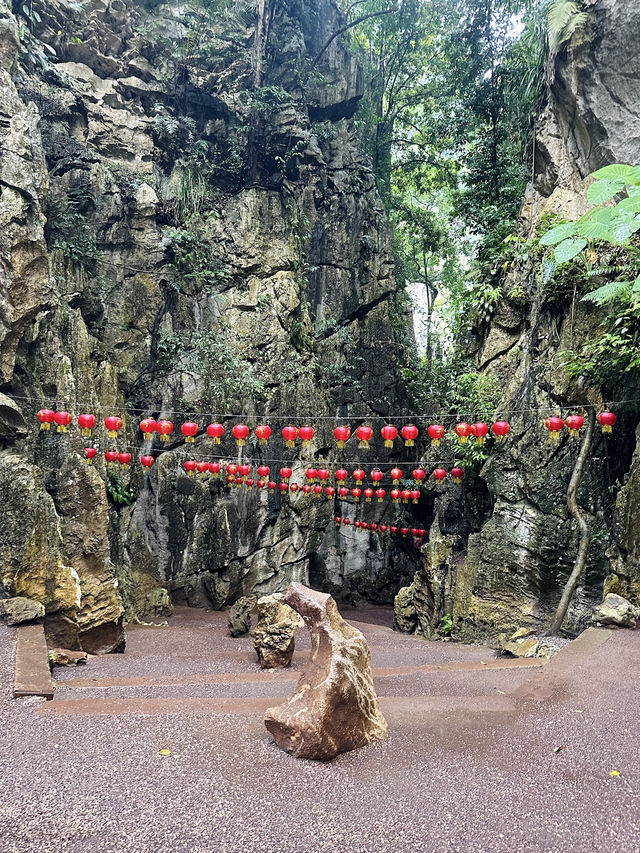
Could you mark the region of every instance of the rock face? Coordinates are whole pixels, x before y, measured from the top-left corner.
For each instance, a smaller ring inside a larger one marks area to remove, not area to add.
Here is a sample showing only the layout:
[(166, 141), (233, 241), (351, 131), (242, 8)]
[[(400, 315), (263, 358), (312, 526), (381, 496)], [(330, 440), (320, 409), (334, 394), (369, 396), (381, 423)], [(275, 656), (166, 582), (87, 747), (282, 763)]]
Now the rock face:
[(283, 668), (290, 666), (295, 648), (295, 632), (298, 622), (297, 614), (283, 601), (284, 597), (282, 593), (275, 593), (270, 595), (259, 598), (257, 602), (258, 620), (254, 636), (254, 645), (260, 664), (262, 668)]
[(636, 628), (640, 623), (640, 607), (635, 606), (626, 599), (618, 595), (609, 592), (605, 597), (603, 602), (594, 609), (593, 614), (593, 621), (601, 625), (606, 626), (613, 625), (626, 628)]
[[(329, 524), (334, 507), (301, 494), (281, 496), (240, 489), (229, 492), (217, 481), (186, 477), (181, 467), (188, 450), (177, 438), (154, 450), (156, 464), (146, 477), (138, 468), (106, 470), (103, 451), (127, 444), (135, 457), (145, 448), (137, 424), (143, 413), (180, 422), (183, 412), (221, 412), (227, 428), (242, 415), (253, 427), (259, 417), (326, 417), (310, 450), (291, 454), (296, 477), (311, 461), (333, 461), (330, 416), (367, 417), (375, 400), (377, 414), (402, 410), (403, 384), (393, 354), (396, 289), (389, 238), (372, 171), (365, 163), (353, 114), (364, 90), (361, 70), (339, 38), (320, 56), (308, 81), (303, 71), (345, 20), (335, 0), (275, 4), (262, 57), (256, 56), (255, 18), (218, 17), (202, 3), (34, 0), (33, 43), (51, 58), (45, 70), (34, 69), (17, 39), (21, 4), (0, 10), (0, 149), (0, 254), (0, 392), (0, 444), (11, 456), (0, 465), (0, 489), (10, 487), (18, 465), (31, 483), (30, 512), (39, 514), (43, 540), (30, 542), (26, 554), (17, 532), (1, 570), (7, 594), (16, 594), (21, 584), (45, 584), (46, 625), (51, 643), (90, 650), (121, 647), (123, 618), (153, 619), (170, 611), (164, 592), (182, 594), (191, 605), (224, 608), (246, 593), (262, 595), (308, 577), (311, 568), (350, 593), (391, 601), (399, 572), (408, 580), (416, 567), (409, 558), (390, 562), (372, 536), (352, 564), (345, 558), (350, 536)], [(91, 441), (99, 450), (94, 466), (85, 466), (79, 433), (38, 432), (34, 414), (44, 405), (77, 413), (120, 414), (126, 422), (117, 442), (110, 442), (99, 426)], [(206, 436), (198, 436), (190, 455), (208, 457), (213, 452)], [(276, 459), (284, 453), (277, 433), (268, 451)], [(50, 538), (53, 553), (35, 559)], [(197, 33), (197, 55), (186, 48)]]
[(237, 637), (249, 633), (251, 625), (251, 617), (256, 608), (257, 600), (256, 596), (243, 596), (234, 603), (230, 609), (228, 622), (229, 632), (232, 637)]
[(4, 617), (8, 625), (12, 626), (27, 622), (33, 621), (44, 616), (45, 612), (44, 605), (37, 601), (24, 597), (19, 596), (0, 601), (0, 616)]
[[(566, 436), (553, 448), (542, 425), (549, 414), (569, 414), (575, 405), (614, 406), (614, 400), (638, 399), (640, 389), (637, 376), (631, 374), (616, 387), (590, 387), (563, 371), (561, 353), (573, 350), (597, 331), (603, 313), (542, 279), (539, 257), (523, 261), (507, 258), (496, 282), (503, 294), (489, 323), (477, 330), (469, 348), (479, 371), (495, 378), (503, 393), (499, 412), (509, 420), (512, 429), (507, 441), (492, 453), (460, 495), (438, 497), (423, 566), (416, 573), (412, 587), (418, 631), (429, 637), (445, 614), (452, 614), (454, 638), (493, 637), (523, 627), (542, 634), (548, 627), (573, 564), (578, 544), (577, 529), (567, 510), (567, 489), (580, 444)], [(546, 103), (536, 123), (534, 176), (527, 189), (520, 232), (527, 238), (547, 213), (573, 220), (585, 210), (588, 175), (611, 162), (640, 163), (640, 97), (639, 58), (633, 46), (640, 38), (640, 5), (616, 0), (587, 0), (588, 22), (554, 58), (547, 71)], [(592, 531), (587, 563), (563, 627), (574, 634), (587, 626), (604, 588), (640, 603), (638, 532), (640, 511), (637, 453), (633, 459), (640, 408), (634, 403), (617, 406), (618, 424), (608, 441), (597, 429), (576, 499)], [(617, 497), (616, 512), (612, 502), (620, 483), (625, 483)], [(618, 539), (619, 545), (607, 551), (607, 543)]]
[(363, 635), (343, 620), (331, 596), (311, 590), (295, 582), (287, 591), (283, 599), (301, 615), (310, 631), (312, 643), (311, 657), (300, 678), (294, 695), (284, 704), (267, 710), (264, 724), (280, 747), (296, 757), (318, 760), (331, 760), (340, 754), (386, 738), (387, 724), (379, 709), (371, 672), (369, 647)]

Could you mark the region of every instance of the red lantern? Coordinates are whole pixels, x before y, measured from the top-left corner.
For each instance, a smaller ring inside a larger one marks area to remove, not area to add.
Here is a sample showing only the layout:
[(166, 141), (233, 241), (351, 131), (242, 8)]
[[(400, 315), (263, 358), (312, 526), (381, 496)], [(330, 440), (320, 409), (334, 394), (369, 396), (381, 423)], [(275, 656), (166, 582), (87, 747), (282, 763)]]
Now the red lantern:
[(310, 493), (312, 489), (311, 485), (307, 484), (305, 484), (302, 486), (302, 490), (304, 494), (308, 494)]
[(238, 472), (243, 480), (243, 481), (249, 476), (251, 469), (251, 465), (247, 464), (242, 464), (238, 466)]
[(398, 527), (394, 525), (391, 525), (389, 529), (391, 534), (395, 536), (398, 532)]
[(390, 472), (390, 476), (394, 485), (398, 485), (403, 476), (403, 471), (397, 467), (393, 467)]
[(267, 483), (267, 487), (269, 491), (273, 492), (275, 491), (277, 487), (277, 483), (274, 481), (270, 481)]
[(384, 476), (383, 472), (378, 469), (373, 469), (370, 476), (375, 485), (382, 480)]
[(313, 486), (313, 490), (314, 494), (317, 498), (321, 496), (323, 492), (323, 487), (319, 484), (317, 484)]
[(189, 476), (193, 476), (196, 470), (197, 465), (196, 461), (192, 460), (187, 460), (182, 464), (185, 470)]
[(267, 481), (262, 479), (258, 479), (256, 485), (258, 489), (262, 489), (267, 485)]
[(260, 478), (264, 480), (268, 479), (270, 472), (270, 466), (258, 466), (257, 472)]
[(374, 523), (370, 523), (369, 528), (371, 531), (376, 532), (378, 528), (378, 527), (377, 523), (373, 522)]
[(299, 428), (298, 434), (302, 442), (303, 448), (309, 445), (314, 437), (315, 433), (315, 429), (310, 426), (303, 426)]
[(401, 430), (401, 434), (405, 442), (405, 447), (413, 446), (416, 439), (418, 435), (418, 428), (414, 425), (411, 424), (403, 426)]
[(339, 527), (341, 523), (341, 517), (336, 515), (335, 517), (334, 515), (334, 523)]
[(350, 524), (351, 523), (349, 518), (344, 518), (342, 521), (343, 525), (345, 526), (349, 526)]
[(310, 468), (306, 469), (305, 474), (306, 478), (312, 483), (314, 482), (318, 474), (318, 473), (317, 469), (313, 468)]
[(279, 485), (279, 489), (281, 493), (284, 493), (288, 491), (289, 487), (289, 486), (288, 482), (280, 482)]
[(483, 422), (477, 422), (471, 425), (471, 434), (475, 437), (477, 446), (485, 442), (486, 435), (488, 434), (489, 428), (487, 424)]
[(413, 505), (414, 504), (418, 504), (419, 502), (420, 494), (420, 490), (419, 489), (415, 489), (410, 492)]
[(353, 477), (355, 481), (358, 486), (362, 485), (362, 483), (366, 475), (364, 470), (358, 468), (353, 471)]
[(238, 472), (238, 468), (237, 464), (233, 463), (229, 463), (226, 467), (226, 471), (227, 475), (233, 477), (234, 479)]
[(425, 479), (426, 473), (423, 469), (417, 468), (412, 471), (412, 475), (414, 479), (418, 484)]
[(86, 437), (90, 437), (92, 428), (95, 427), (96, 421), (95, 415), (86, 413), (88, 414), (80, 414), (78, 417), (78, 424), (81, 429), (81, 435)]
[(196, 469), (200, 477), (204, 478), (208, 471), (208, 463), (205, 461), (198, 461), (196, 465)]
[(326, 486), (325, 489), (325, 495), (326, 493), (328, 499), (330, 499), (334, 497), (335, 493), (335, 488), (331, 486)]
[(400, 531), (403, 537), (405, 537), (407, 536), (409, 532), (409, 528), (405, 527), (401, 527)]
[(299, 432), (297, 427), (291, 425), (287, 425), (282, 430), (282, 435), (285, 441), (285, 445), (290, 448), (294, 448), (296, 439), (298, 436)]
[(386, 490), (382, 488), (378, 488), (375, 493), (377, 498), (378, 498), (378, 502), (382, 502), (384, 498), (386, 495)]
[(322, 482), (327, 481), (330, 475), (330, 474), (329, 470), (325, 468), (322, 468), (317, 470), (317, 475), (318, 479)]
[(461, 483), (464, 473), (463, 469), (460, 467), (453, 467), (450, 472), (453, 479), (454, 483)]
[(338, 488), (338, 494), (340, 498), (344, 498), (348, 496), (349, 494), (349, 490), (346, 486), (342, 486)]
[(569, 415), (565, 420), (565, 425), (569, 428), (571, 436), (575, 438), (579, 437), (579, 430), (583, 427), (584, 423), (584, 418), (579, 415)]
[(431, 444), (434, 448), (440, 445), (441, 441), (445, 434), (445, 429), (442, 425), (436, 424), (429, 426), (427, 431), (429, 436), (431, 440)]
[(338, 469), (335, 473), (335, 480), (339, 483), (343, 483), (347, 480), (348, 476), (348, 472), (344, 469)]
[(471, 425), (466, 422), (460, 422), (454, 427), (454, 431), (458, 437), (459, 443), (461, 444), (465, 444), (468, 442), (468, 438), (471, 434)]
[(597, 419), (602, 428), (602, 433), (611, 433), (612, 429), (616, 422), (617, 418), (615, 414), (607, 411), (604, 411), (598, 414)]
[(359, 440), (359, 448), (364, 449), (369, 449), (370, 446), (369, 443), (373, 435), (373, 429), (368, 426), (364, 425), (357, 428), (356, 433), (357, 437)]
[(216, 480), (218, 478), (221, 471), (221, 464), (218, 462), (209, 462), (208, 467), (209, 473), (211, 473)]
[(497, 442), (503, 442), (510, 431), (510, 426), (507, 421), (501, 420), (502, 421), (497, 421), (492, 424), (492, 430), (496, 438)]
[(340, 449), (344, 448), (345, 444), (351, 435), (351, 431), (349, 427), (345, 426), (339, 426), (334, 429), (334, 436), (336, 440), (338, 448)]
[(122, 419), (117, 416), (109, 416), (104, 419), (104, 423), (107, 430), (109, 438), (116, 438), (119, 430), (122, 429), (123, 423)]
[(401, 491), (399, 489), (395, 488), (391, 490), (390, 495), (394, 503), (398, 503), (400, 499), (401, 495)]
[(379, 531), (384, 534), (385, 533), (387, 532), (388, 528), (389, 527), (385, 524), (380, 524), (379, 527)]
[(157, 429), (157, 423), (155, 419), (149, 418), (145, 418), (140, 423), (140, 428), (142, 431), (144, 440), (149, 440), (153, 438), (153, 434)]
[(438, 468), (434, 469), (433, 474), (434, 478), (438, 481), (440, 481), (444, 480), (447, 474), (446, 470), (442, 468)]
[(362, 490), (358, 487), (354, 487), (351, 491), (351, 495), (353, 496), (355, 502), (359, 502), (359, 499), (362, 494)]
[(115, 464), (118, 458), (118, 453), (115, 451), (105, 451), (105, 457), (106, 461), (109, 466)]
[(84, 448), (84, 452), (85, 458), (87, 464), (92, 464), (92, 461), (95, 457), (97, 453), (96, 449), (92, 447)]
[(293, 484), (292, 482), (289, 488), (290, 488), (290, 492), (296, 494), (299, 488), (298, 484), (294, 482)]
[(37, 417), (40, 423), (40, 430), (50, 430), (52, 424), (55, 420), (55, 411), (48, 409), (43, 409), (37, 412)]
[(366, 502), (371, 502), (371, 498), (373, 497), (374, 493), (373, 489), (369, 488), (365, 488), (364, 490), (364, 494)]
[(170, 436), (173, 431), (174, 426), (172, 422), (168, 420), (159, 420), (157, 423), (157, 431), (160, 436), (160, 440), (163, 442), (168, 442)]
[(149, 455), (145, 455), (140, 458), (141, 465), (145, 468), (148, 469), (152, 467), (154, 463), (154, 457)]
[(258, 444), (262, 446), (266, 445), (268, 441), (272, 434), (272, 430), (270, 426), (263, 424), (256, 426), (254, 433), (258, 440)]
[(208, 435), (211, 439), (211, 443), (218, 445), (220, 444), (220, 440), (224, 433), (225, 429), (223, 425), (218, 423), (213, 423), (208, 425), (207, 430)]
[(283, 482), (288, 483), (288, 482), (292, 475), (292, 469), (286, 466), (285, 467), (281, 467), (280, 472), (280, 476)]
[(406, 489), (405, 489), (401, 491), (401, 497), (404, 504), (408, 503), (408, 502), (411, 497), (411, 491)]
[(254, 479), (250, 477), (246, 479), (245, 483), (247, 488), (252, 488), (254, 485)]
[(551, 440), (555, 441), (559, 440), (560, 433), (564, 426), (564, 421), (561, 417), (554, 416), (546, 418), (545, 426), (549, 431), (549, 436)]
[(232, 429), (232, 434), (235, 440), (238, 447), (243, 447), (245, 444), (250, 431), (248, 426), (244, 424), (235, 424)]
[(185, 443), (194, 443), (195, 439), (198, 429), (198, 424), (194, 422), (186, 422), (182, 424), (181, 429), (182, 434), (185, 436)]
[(128, 452), (119, 452), (118, 455), (118, 461), (122, 467), (127, 468), (131, 461), (131, 454)]
[(54, 416), (54, 420), (57, 425), (57, 432), (62, 432), (66, 434), (68, 425), (72, 422), (72, 416), (69, 412), (63, 411), (57, 411)]
[(394, 440), (398, 437), (398, 431), (396, 427), (392, 425), (385, 425), (381, 430), (381, 434), (384, 440), (384, 445), (388, 448), (392, 448)]

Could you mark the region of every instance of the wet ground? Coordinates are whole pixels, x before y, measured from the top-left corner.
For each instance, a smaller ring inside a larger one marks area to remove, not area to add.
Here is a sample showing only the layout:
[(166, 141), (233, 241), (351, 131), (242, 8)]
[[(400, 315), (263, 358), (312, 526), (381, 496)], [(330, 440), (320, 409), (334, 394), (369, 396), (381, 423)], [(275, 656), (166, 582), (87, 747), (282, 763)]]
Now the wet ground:
[(486, 647), (424, 641), (390, 631), (390, 610), (346, 610), (344, 616), (364, 632), (371, 645), (376, 686), (390, 732), (387, 741), (342, 756), (329, 765), (295, 760), (275, 747), (262, 723), (263, 711), (290, 694), (309, 647), (307, 631), (299, 629), (292, 671), (260, 672), (250, 638), (229, 638), (225, 614), (180, 609), (166, 627), (129, 627), (127, 653), (90, 659), (88, 666), (56, 671), (55, 700), (10, 700), (14, 630), (0, 625), (0, 853), (113, 851), (119, 853), (219, 853), (353, 853), (469, 851), (505, 852), (640, 851), (640, 632), (590, 630), (548, 663), (499, 659)]

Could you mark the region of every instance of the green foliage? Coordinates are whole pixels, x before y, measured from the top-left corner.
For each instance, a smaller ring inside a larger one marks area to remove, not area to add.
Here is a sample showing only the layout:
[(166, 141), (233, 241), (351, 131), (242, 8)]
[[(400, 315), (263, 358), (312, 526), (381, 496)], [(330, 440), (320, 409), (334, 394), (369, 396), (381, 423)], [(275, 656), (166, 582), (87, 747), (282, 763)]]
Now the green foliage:
[(109, 499), (117, 506), (129, 506), (133, 503), (134, 499), (133, 493), (126, 488), (119, 474), (113, 471), (109, 470), (107, 476), (106, 488)]
[(80, 182), (70, 187), (65, 197), (57, 199), (51, 197), (47, 198), (43, 206), (46, 218), (45, 235), (49, 249), (59, 251), (66, 260), (75, 268), (83, 269), (86, 273), (94, 272), (99, 252), (96, 245), (95, 233), (87, 216), (96, 203), (88, 183)]
[(450, 636), (452, 631), (453, 625), (453, 620), (450, 613), (446, 613), (440, 620), (439, 629), (439, 633), (445, 636)]
[(192, 282), (201, 287), (207, 292), (212, 293), (218, 292), (229, 286), (232, 279), (231, 273), (212, 254), (212, 248), (209, 242), (196, 230), (170, 228), (165, 230), (163, 237), (163, 245), (169, 261), (173, 264), (178, 274), (178, 278), (172, 284), (178, 290), (182, 289), (184, 284)]
[(575, 32), (587, 23), (587, 13), (581, 10), (582, 3), (572, 0), (552, 0), (548, 4), (546, 10), (546, 19), (550, 53), (557, 53), (561, 46), (571, 38)]
[[(602, 309), (606, 313), (595, 336), (585, 341), (578, 352), (561, 352), (562, 365), (570, 376), (582, 376), (593, 382), (604, 383), (640, 367), (640, 251), (637, 234), (640, 230), (640, 167), (623, 164), (612, 164), (594, 173), (595, 182), (588, 187), (587, 198), (593, 207), (577, 221), (557, 225), (540, 237), (540, 244), (553, 252), (554, 274), (566, 264), (570, 270), (574, 290), (586, 304)], [(602, 281), (599, 286), (584, 293), (584, 287), (594, 281)]]

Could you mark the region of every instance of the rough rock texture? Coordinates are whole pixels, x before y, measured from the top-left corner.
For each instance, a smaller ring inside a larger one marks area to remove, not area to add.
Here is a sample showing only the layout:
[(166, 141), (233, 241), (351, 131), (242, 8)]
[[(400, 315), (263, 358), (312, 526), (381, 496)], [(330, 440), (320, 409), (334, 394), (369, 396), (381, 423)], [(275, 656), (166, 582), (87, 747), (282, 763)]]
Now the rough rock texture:
[(87, 652), (78, 652), (67, 649), (59, 648), (49, 650), (49, 662), (51, 667), (58, 666), (66, 666), (73, 667), (79, 664), (86, 664), (88, 657)]
[(417, 626), (417, 616), (414, 598), (414, 590), (413, 585), (401, 588), (394, 599), (394, 628), (405, 633), (413, 633)]
[(33, 621), (44, 616), (45, 612), (44, 605), (37, 601), (21, 596), (0, 600), (0, 616), (6, 619), (7, 624), (11, 626)]
[(601, 625), (606, 626), (614, 625), (626, 628), (636, 628), (640, 623), (640, 608), (634, 605), (626, 599), (613, 593), (608, 593), (601, 604), (594, 608), (593, 615), (593, 621)]
[(232, 637), (237, 637), (249, 633), (251, 626), (251, 616), (256, 611), (257, 599), (255, 596), (243, 596), (236, 601), (230, 609), (229, 613), (228, 622), (229, 632)]
[(300, 614), (310, 631), (312, 644), (310, 659), (298, 682), (295, 693), (285, 704), (267, 710), (264, 724), (280, 747), (299, 759), (330, 760), (342, 753), (387, 738), (387, 724), (379, 709), (371, 672), (369, 647), (363, 635), (343, 620), (331, 596), (311, 590), (298, 583), (292, 583), (283, 599)]
[(283, 593), (275, 593), (257, 599), (258, 620), (254, 635), (254, 645), (260, 664), (262, 668), (283, 668), (290, 666), (295, 648), (295, 630), (299, 621), (297, 614), (283, 601)]
[[(363, 536), (351, 562), (351, 533), (333, 530), (331, 515), (349, 511), (302, 495), (281, 496), (239, 489), (228, 492), (219, 481), (187, 478), (180, 467), (188, 452), (177, 438), (166, 444), (148, 476), (135, 464), (128, 470), (106, 471), (103, 455), (106, 448), (144, 450), (137, 424), (142, 415), (169, 416), (176, 424), (193, 412), (218, 412), (228, 429), (240, 411), (252, 426), (263, 416), (277, 427), (267, 455), (278, 460), (283, 453), (277, 425), (283, 417), (364, 416), (402, 408), (402, 383), (395, 363), (392, 319), (396, 291), (386, 224), (371, 171), (364, 161), (353, 115), (364, 90), (361, 71), (339, 38), (319, 57), (323, 44), (345, 22), (335, 0), (274, 5), (261, 58), (255, 57), (255, 18), (225, 16), (224, 33), (199, 4), (166, 2), (33, 0), (43, 23), (33, 26), (31, 47), (56, 51), (45, 72), (38, 70), (18, 42), (18, 19), (3, 7), (0, 13), (0, 193), (0, 391), (15, 403), (0, 403), (0, 444), (11, 454), (0, 466), (0, 489), (9, 488), (18, 465), (32, 482), (29, 511), (40, 515), (31, 552), (53, 542), (51, 553), (20, 568), (22, 544), (4, 544), (3, 582), (11, 594), (21, 583), (46, 584), (47, 629), (51, 643), (94, 650), (122, 646), (121, 619), (149, 619), (171, 612), (166, 593), (183, 595), (190, 604), (222, 608), (246, 593), (264, 594), (315, 573), (347, 593), (388, 601), (417, 568), (414, 555), (388, 556), (373, 537)], [(84, 465), (79, 431), (38, 433), (35, 414), (42, 406), (125, 416), (119, 441), (110, 443), (99, 426), (91, 439), (99, 451), (93, 466)], [(310, 459), (332, 462), (331, 421), (325, 420), (310, 451), (297, 451), (292, 461), (298, 479)], [(201, 435), (189, 455), (208, 456), (216, 452)], [(312, 76), (305, 80), (303, 69), (318, 56)], [(218, 453), (235, 454), (230, 441)]]
[[(461, 639), (510, 633), (520, 625), (540, 634), (548, 627), (577, 552), (578, 533), (567, 509), (566, 493), (579, 445), (566, 434), (556, 448), (550, 444), (543, 422), (550, 413), (568, 415), (574, 407), (589, 403), (597, 408), (640, 397), (639, 377), (631, 374), (615, 388), (588, 387), (564, 374), (558, 354), (574, 349), (597, 330), (603, 314), (553, 285), (544, 287), (538, 258), (523, 261), (507, 258), (499, 281), (503, 294), (489, 323), (477, 331), (470, 348), (480, 372), (496, 377), (504, 394), (498, 414), (510, 420), (512, 430), (505, 445), (497, 446), (472, 483), (466, 480), (460, 500), (451, 495), (438, 499), (425, 560), (412, 585), (419, 632), (429, 636), (448, 612), (454, 620), (453, 636)], [(546, 104), (536, 123), (534, 176), (528, 187), (522, 214), (522, 233), (528, 237), (546, 213), (572, 219), (584, 211), (589, 174), (610, 162), (640, 163), (640, 81), (636, 45), (640, 37), (640, 6), (618, 0), (587, 0), (588, 26), (578, 31), (547, 68)], [(639, 513), (638, 458), (632, 461), (640, 409), (634, 402), (615, 406), (619, 421), (610, 439), (603, 438), (598, 427), (576, 499), (592, 531), (587, 563), (563, 627), (573, 634), (588, 625), (593, 606), (600, 601), (605, 580), (611, 571), (605, 588), (639, 601), (637, 533)], [(606, 544), (616, 537), (614, 503), (616, 491), (626, 480), (616, 502), (621, 544), (607, 553)], [(475, 520), (467, 522), (468, 509), (476, 502)], [(460, 522), (450, 510), (464, 508)]]

